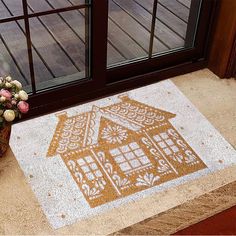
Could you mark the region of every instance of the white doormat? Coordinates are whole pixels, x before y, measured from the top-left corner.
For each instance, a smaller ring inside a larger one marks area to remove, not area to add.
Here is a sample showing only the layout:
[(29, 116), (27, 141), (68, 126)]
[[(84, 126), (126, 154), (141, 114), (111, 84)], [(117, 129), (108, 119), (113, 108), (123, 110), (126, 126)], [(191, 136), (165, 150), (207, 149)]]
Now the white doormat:
[[(132, 203), (144, 201), (149, 198), (161, 196), (165, 200), (164, 190), (167, 190), (229, 166), (236, 164), (236, 153), (233, 148), (189, 101), (169, 79), (162, 82), (106, 98), (20, 123), (13, 126), (10, 145), (44, 212), (53, 228), (59, 228), (77, 221), (89, 219), (115, 209), (122, 209)], [(142, 216), (149, 217), (156, 213), (152, 208), (147, 206), (145, 213), (137, 211), (123, 213), (127, 217), (131, 214), (140, 214), (140, 218), (134, 218), (142, 221)], [(179, 199), (175, 199), (177, 205), (189, 199), (181, 193)], [(128, 223), (124, 222), (124, 227), (128, 227)], [(171, 200), (167, 195), (166, 201)], [(114, 214), (113, 218), (119, 216)]]

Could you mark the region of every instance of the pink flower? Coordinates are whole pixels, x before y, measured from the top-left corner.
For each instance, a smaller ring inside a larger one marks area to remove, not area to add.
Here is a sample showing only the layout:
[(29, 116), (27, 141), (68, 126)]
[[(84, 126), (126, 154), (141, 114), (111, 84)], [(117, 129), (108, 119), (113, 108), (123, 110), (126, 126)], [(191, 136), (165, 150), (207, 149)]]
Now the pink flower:
[(28, 103), (24, 101), (20, 101), (17, 106), (20, 112), (23, 113), (27, 113), (29, 109), (29, 104)]
[(8, 90), (2, 89), (0, 91), (0, 95), (6, 97), (6, 99), (11, 99), (12, 95)]

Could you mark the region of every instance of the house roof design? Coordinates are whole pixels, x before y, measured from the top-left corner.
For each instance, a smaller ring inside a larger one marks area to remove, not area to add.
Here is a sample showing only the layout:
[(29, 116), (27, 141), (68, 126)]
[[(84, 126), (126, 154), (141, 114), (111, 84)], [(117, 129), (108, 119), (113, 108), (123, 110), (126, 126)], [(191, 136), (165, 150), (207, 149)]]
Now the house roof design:
[(57, 115), (59, 119), (58, 123), (47, 154), (48, 157), (53, 156), (57, 154), (62, 154), (70, 150), (71, 151), (97, 144), (98, 140), (99, 130), (101, 119), (102, 118), (108, 119), (117, 124), (128, 129), (136, 132), (147, 128), (151, 126), (156, 126), (165, 123), (170, 119), (176, 116), (175, 114), (159, 109), (152, 107), (142, 103), (135, 100), (130, 99), (127, 95), (122, 95), (124, 96), (119, 96), (121, 102), (104, 107), (101, 108), (93, 105), (91, 112), (82, 113), (72, 117), (67, 117), (67, 113), (62, 113)]

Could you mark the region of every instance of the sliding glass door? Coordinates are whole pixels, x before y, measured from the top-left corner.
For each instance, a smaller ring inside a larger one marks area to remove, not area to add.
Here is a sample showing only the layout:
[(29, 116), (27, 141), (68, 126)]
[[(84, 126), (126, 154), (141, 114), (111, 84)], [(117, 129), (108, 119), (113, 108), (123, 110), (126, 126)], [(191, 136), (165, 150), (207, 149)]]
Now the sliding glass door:
[(107, 62), (108, 68), (137, 61), (160, 56), (164, 54), (171, 53), (188, 48), (194, 47), (194, 38), (197, 26), (201, 4), (201, 0), (109, 0), (108, 31), (108, 47), (107, 54), (108, 58)]
[[(145, 75), (171, 69), (186, 63), (194, 63), (205, 59), (208, 34), (213, 17), (216, 0), (0, 0), (0, 46), (2, 57), (10, 66), (10, 74), (16, 79), (20, 80), (30, 95), (31, 112), (28, 116), (40, 114), (83, 101), (162, 79), (164, 76), (148, 79)], [(134, 79), (138, 76), (142, 80)]]
[(10, 65), (12, 77), (19, 79), (24, 85), (26, 89), (34, 94), (45, 89), (52, 89), (56, 86), (60, 86), (67, 83), (89, 77), (89, 48), (90, 50), (89, 41), (90, 34), (89, 27), (89, 11), (90, 5), (87, 1), (81, 0), (22, 0), (0, 0), (1, 21), (7, 23), (0, 23), (0, 30), (1, 36), (0, 40), (3, 57)]

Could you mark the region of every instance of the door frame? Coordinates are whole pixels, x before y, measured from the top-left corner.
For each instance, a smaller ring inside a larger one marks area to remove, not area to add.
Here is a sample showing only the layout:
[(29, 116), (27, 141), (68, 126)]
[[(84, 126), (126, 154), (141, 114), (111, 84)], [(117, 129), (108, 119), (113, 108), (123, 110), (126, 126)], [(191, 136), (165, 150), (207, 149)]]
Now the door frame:
[(208, 66), (215, 74), (221, 78), (225, 78), (236, 77), (236, 30), (236, 0), (218, 0), (218, 12), (216, 20), (216, 24), (214, 26), (213, 35), (213, 39), (211, 45), (211, 49), (209, 55), (209, 62)]
[(107, 69), (107, 52), (108, 10), (108, 0), (93, 0), (91, 8), (90, 28), (92, 37), (90, 39), (91, 51), (90, 68), (91, 78), (79, 81), (75, 81), (52, 90), (47, 90), (31, 95), (29, 100), (31, 108), (30, 112), (23, 119), (27, 119), (74, 105), (93, 100), (97, 98), (114, 94), (120, 92), (146, 85), (174, 76), (194, 71), (206, 67), (207, 63), (208, 50), (210, 42), (212, 25), (214, 24), (217, 10), (217, 0), (202, 0), (201, 13), (200, 13), (198, 29), (196, 35), (195, 44), (193, 48), (184, 50), (138, 62), (121, 66), (116, 68)]
[[(86, 59), (89, 65), (86, 65), (86, 74), (89, 74), (88, 78), (83, 79), (71, 82), (67, 84), (56, 87), (52, 89), (48, 89), (43, 91), (38, 91), (37, 93), (30, 95), (29, 101), (31, 108), (29, 113), (24, 117), (27, 118), (32, 117), (37, 115), (44, 114), (51, 111), (55, 109), (62, 108), (68, 99), (72, 101), (77, 97), (84, 94), (92, 88), (99, 89), (104, 88), (106, 81), (106, 70), (103, 69), (106, 67), (106, 54), (100, 52), (107, 50), (107, 45), (105, 40), (104, 42), (104, 37), (107, 37), (107, 24), (108, 18), (104, 15), (100, 13), (108, 11), (108, 0), (100, 0), (98, 1), (93, 1), (91, 8), (89, 3), (83, 5), (89, 6), (86, 9), (86, 13), (92, 17), (87, 16), (85, 24), (91, 25), (91, 27), (85, 26), (85, 30), (88, 32), (89, 31), (88, 35), (96, 35), (96, 37), (88, 37), (86, 41), (90, 48), (86, 48), (93, 57)], [(88, 67), (91, 68), (90, 72)], [(96, 20), (100, 18), (100, 21)]]
[[(179, 64), (203, 60), (205, 59), (207, 52), (208, 43), (209, 43), (208, 39), (210, 35), (210, 31), (212, 22), (212, 16), (214, 15), (216, 7), (216, 2), (213, 0), (203, 0), (202, 3), (201, 10), (199, 18), (198, 27), (195, 38), (195, 42), (193, 47), (185, 49), (161, 56), (155, 57), (150, 59), (139, 61), (135, 63), (125, 65), (113, 68), (108, 70), (107, 77), (107, 82), (110, 83), (116, 82), (120, 80), (146, 74), (146, 73), (155, 72), (172, 67)], [(195, 22), (193, 22), (193, 19), (190, 19), (187, 30), (192, 36), (193, 32), (190, 32), (194, 26)], [(194, 3), (192, 7), (194, 8), (199, 5), (200, 5), (199, 0), (193, 0)], [(205, 23), (208, 21), (209, 25)]]

